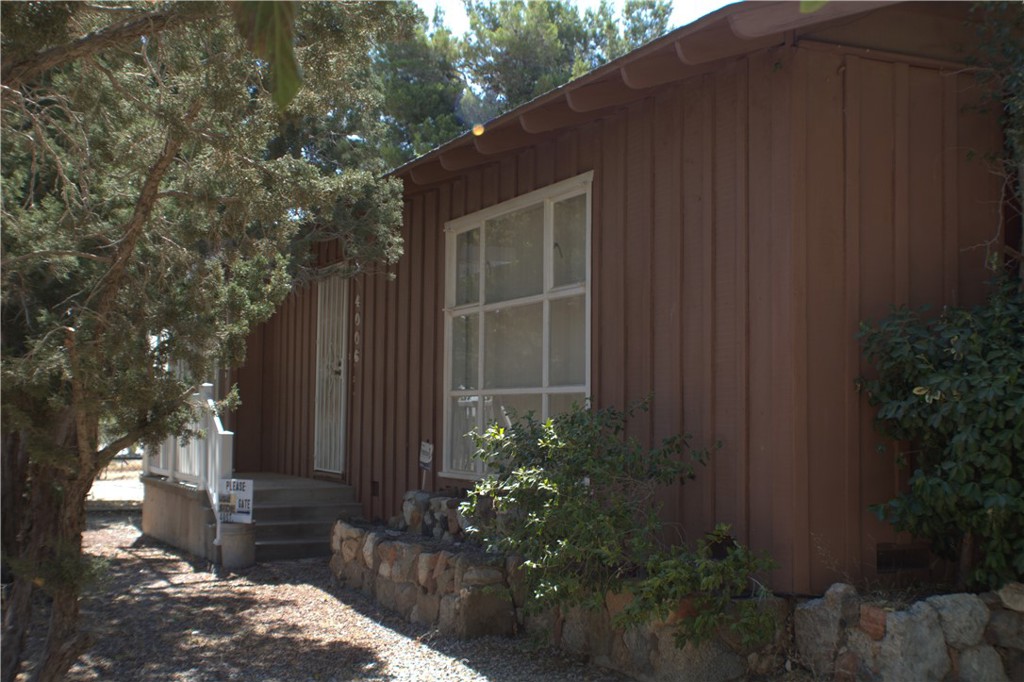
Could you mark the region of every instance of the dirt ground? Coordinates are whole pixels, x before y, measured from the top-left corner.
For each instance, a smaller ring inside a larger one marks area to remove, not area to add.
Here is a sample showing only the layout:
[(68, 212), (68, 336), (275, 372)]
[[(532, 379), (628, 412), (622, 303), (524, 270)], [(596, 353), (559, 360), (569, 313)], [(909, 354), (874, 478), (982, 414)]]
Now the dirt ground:
[[(595, 668), (560, 652), (522, 640), (484, 638), (467, 642), (442, 637), (435, 631), (412, 625), (380, 609), (361, 594), (335, 586), (324, 559), (268, 563), (237, 572), (224, 572), (204, 561), (141, 537), (139, 512), (92, 512), (85, 542), (87, 553), (104, 564), (101, 581), (92, 587), (83, 605), (83, 626), (94, 634), (97, 642), (75, 665), (67, 678), (73, 682), (186, 680), (190, 681), (251, 680), (432, 680), (571, 680), (611, 682), (625, 679), (618, 674)], [(37, 652), (43, 643), (39, 632), (30, 647)]]
[(129, 460), (123, 461), (115, 460), (100, 473), (99, 480), (128, 480), (138, 478), (142, 472), (142, 460)]

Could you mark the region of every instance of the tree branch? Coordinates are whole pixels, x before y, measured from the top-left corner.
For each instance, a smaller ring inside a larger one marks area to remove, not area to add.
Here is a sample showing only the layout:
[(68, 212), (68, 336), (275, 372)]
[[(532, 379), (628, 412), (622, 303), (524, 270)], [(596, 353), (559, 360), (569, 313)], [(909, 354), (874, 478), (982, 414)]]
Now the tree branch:
[[(105, 324), (106, 314), (113, 303), (136, 244), (152, 212), (158, 197), (160, 184), (174, 160), (183, 142), (183, 135), (172, 129), (168, 134), (163, 150), (157, 160), (150, 168), (140, 192), (131, 218), (125, 225), (111, 266), (99, 283), (90, 298), (98, 297), (97, 314), (100, 326), (97, 331), (99, 335)], [(196, 118), (201, 108), (201, 101), (196, 99), (183, 119), (184, 126), (190, 125)]]
[[(99, 463), (104, 464), (118, 452), (136, 443), (147, 434), (151, 423), (149, 421), (130, 430), (101, 449), (97, 451), (96, 456)], [(196, 387), (192, 386), (179, 396), (179, 401), (187, 400), (196, 391)]]
[(4, 268), (9, 267), (15, 263), (27, 260), (37, 259), (44, 260), (55, 257), (72, 257), (91, 260), (101, 262), (110, 262), (110, 258), (89, 253), (76, 251), (58, 250), (49, 250), (29, 253), (14, 257), (3, 259), (0, 263), (0, 267)]
[(176, 22), (204, 18), (201, 14), (184, 14), (178, 6), (129, 18), (65, 44), (40, 51), (15, 63), (5, 59), (0, 68), (0, 82), (11, 87), (16, 87), (31, 81), (49, 70), (83, 57), (95, 54), (107, 48), (125, 44), (143, 36), (160, 32)]
[(222, 205), (236, 204), (242, 201), (241, 197), (229, 196), (216, 197), (216, 196), (205, 197), (177, 190), (166, 190), (158, 194), (156, 198), (175, 198), (193, 201), (210, 205)]

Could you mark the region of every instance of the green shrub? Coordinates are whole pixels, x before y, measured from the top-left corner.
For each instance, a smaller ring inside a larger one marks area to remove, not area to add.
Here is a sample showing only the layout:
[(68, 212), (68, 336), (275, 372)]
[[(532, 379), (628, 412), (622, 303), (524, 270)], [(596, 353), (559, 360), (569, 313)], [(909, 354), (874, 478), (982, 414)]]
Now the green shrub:
[[(630, 586), (634, 599), (618, 617), (618, 625), (637, 625), (655, 617), (665, 619), (681, 605), (687, 601), (691, 615), (676, 622), (676, 642), (679, 647), (688, 640), (699, 641), (709, 638), (724, 626), (730, 628), (746, 648), (768, 644), (774, 632), (775, 623), (773, 611), (763, 608), (763, 602), (770, 592), (755, 577), (776, 568), (777, 564), (764, 554), (755, 554), (731, 538), (729, 525), (719, 524), (712, 533), (699, 540), (694, 551), (683, 549), (656, 555), (648, 561), (646, 577)], [(733, 603), (734, 599), (743, 595), (752, 598)]]
[[(681, 630), (683, 637), (704, 637), (732, 617), (725, 614), (731, 597), (748, 589), (751, 572), (763, 570), (767, 564), (735, 544), (721, 561), (710, 559), (710, 547), (726, 530), (701, 542), (695, 553), (680, 548), (667, 555), (657, 547), (661, 526), (655, 496), (658, 487), (693, 478), (695, 466), (707, 463), (708, 450), (690, 448), (689, 436), (673, 436), (651, 450), (625, 435), (627, 419), (648, 406), (643, 402), (623, 412), (613, 408), (590, 410), (578, 408), (541, 423), (530, 415), (507, 428), (493, 426), (477, 438), (477, 455), (489, 465), (491, 473), (472, 490), (466, 510), (476, 523), (472, 533), (490, 548), (521, 557), (529, 603), (533, 608), (583, 606), (593, 608), (603, 605), (606, 592), (633, 591), (638, 603), (649, 604), (648, 619), (662, 614), (676, 594), (697, 596), (701, 611)], [(642, 614), (634, 609), (631, 622), (642, 620)]]
[(947, 308), (938, 316), (926, 317), (903, 307), (875, 326), (862, 325), (860, 336), (865, 356), (877, 371), (877, 377), (859, 379), (858, 385), (877, 409), (876, 426), (885, 435), (913, 445), (901, 462), (913, 468), (908, 489), (895, 498), (873, 508), (880, 518), (929, 542), (937, 555), (961, 561), (961, 584), (977, 587), (995, 587), (1024, 575), (1024, 337), (1024, 300), (1019, 283), (1005, 276), (996, 281), (986, 304), (973, 309)]
[[(477, 455), (489, 465), (491, 473), (470, 492), (469, 512), (478, 522), (477, 532), (488, 548), (522, 556), (528, 588), (537, 606), (601, 604), (606, 591), (619, 589), (623, 579), (635, 576), (651, 553), (660, 524), (654, 499), (657, 487), (694, 477), (693, 465), (706, 463), (707, 450), (690, 450), (687, 436), (675, 436), (664, 441), (660, 447), (647, 450), (635, 438), (625, 437), (626, 421), (639, 409), (647, 410), (646, 402), (623, 412), (613, 408), (590, 410), (577, 408), (541, 423), (530, 414), (506, 428), (493, 426), (477, 437)], [(680, 456), (689, 451), (689, 461)]]

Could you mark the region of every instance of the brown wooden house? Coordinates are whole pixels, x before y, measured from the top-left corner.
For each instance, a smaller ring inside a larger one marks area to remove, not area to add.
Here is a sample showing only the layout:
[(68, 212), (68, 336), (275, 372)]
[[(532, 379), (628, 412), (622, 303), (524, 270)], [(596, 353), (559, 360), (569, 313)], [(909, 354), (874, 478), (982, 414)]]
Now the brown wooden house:
[[(404, 257), (388, 272), (295, 291), (275, 317), (252, 336), (247, 366), (237, 374), (243, 402), (235, 418), (235, 469), (339, 480), (353, 486), (365, 517), (385, 519), (399, 511), (405, 490), (469, 485), (477, 473), (461, 434), (504, 415), (508, 406), (549, 415), (588, 395), (599, 405), (620, 406), (653, 394), (652, 410), (634, 423), (634, 435), (651, 442), (685, 430), (700, 444), (723, 443), (696, 480), (663, 496), (665, 525), (691, 539), (723, 521), (732, 524), (736, 537), (780, 561), (772, 588), (795, 593), (818, 593), (834, 580), (872, 577), (885, 564), (889, 545), (902, 540), (867, 508), (893, 495), (902, 480), (891, 449), (872, 429), (872, 412), (853, 384), (866, 369), (855, 336), (860, 320), (883, 317), (893, 304), (967, 304), (984, 297), (984, 243), (997, 234), (1002, 185), (984, 160), (1002, 147), (996, 116), (978, 108), (981, 95), (965, 59), (974, 38), (965, 3), (834, 2), (802, 15), (798, 3), (761, 2), (728, 6), (532, 101), (394, 171), (405, 184)], [(431, 469), (425, 476), (418, 464), (422, 441), (433, 444)]]

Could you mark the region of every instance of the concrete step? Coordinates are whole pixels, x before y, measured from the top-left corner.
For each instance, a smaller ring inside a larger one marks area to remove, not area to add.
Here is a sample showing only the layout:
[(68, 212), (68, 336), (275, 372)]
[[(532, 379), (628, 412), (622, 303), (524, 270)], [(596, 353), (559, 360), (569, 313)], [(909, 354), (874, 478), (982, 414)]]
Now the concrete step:
[(271, 487), (262, 487), (257, 483), (253, 497), (254, 506), (258, 508), (263, 505), (278, 504), (284, 504), (303, 505), (313, 503), (327, 503), (342, 504), (356, 501), (354, 491), (350, 486), (336, 485), (317, 487), (310, 487), (299, 484), (288, 486), (282, 485)]
[(356, 501), (352, 486), (321, 480), (258, 472), (252, 473), (238, 472), (236, 478), (254, 480), (253, 512), (257, 562), (329, 556), (330, 532), (336, 519), (361, 515), (362, 506)]
[(257, 540), (255, 548), (256, 562), (263, 562), (329, 556), (330, 552), (329, 540), (326, 536), (318, 538), (299, 538), (268, 540)]
[(314, 521), (333, 521), (340, 517), (345, 518), (350, 518), (361, 515), (362, 506), (357, 502), (331, 503), (299, 504), (276, 502), (255, 505), (254, 517), (257, 522), (299, 521), (303, 520)]
[(303, 538), (318, 539), (325, 543), (329, 543), (330, 532), (334, 523), (333, 519), (326, 521), (312, 521), (302, 520), (266, 522), (256, 521), (255, 526), (255, 537), (257, 542), (264, 540), (282, 540)]

